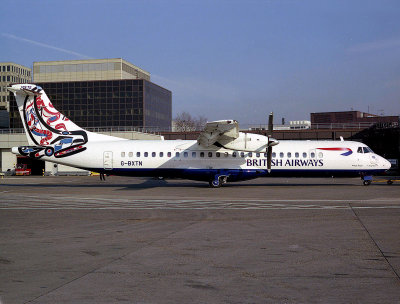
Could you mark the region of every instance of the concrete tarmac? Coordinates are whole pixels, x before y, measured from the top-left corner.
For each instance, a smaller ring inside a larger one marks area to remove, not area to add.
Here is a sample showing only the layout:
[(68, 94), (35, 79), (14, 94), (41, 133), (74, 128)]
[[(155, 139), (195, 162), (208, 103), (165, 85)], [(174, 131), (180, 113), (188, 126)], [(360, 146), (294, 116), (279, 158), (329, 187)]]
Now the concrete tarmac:
[(205, 183), (182, 180), (163, 181), (140, 178), (108, 177), (105, 182), (96, 177), (7, 177), (0, 181), (0, 303), (14, 303), (321, 303), (400, 303), (400, 184), (374, 184), (364, 187), (359, 179), (311, 179), (289, 178), (260, 179), (230, 184), (213, 190)]

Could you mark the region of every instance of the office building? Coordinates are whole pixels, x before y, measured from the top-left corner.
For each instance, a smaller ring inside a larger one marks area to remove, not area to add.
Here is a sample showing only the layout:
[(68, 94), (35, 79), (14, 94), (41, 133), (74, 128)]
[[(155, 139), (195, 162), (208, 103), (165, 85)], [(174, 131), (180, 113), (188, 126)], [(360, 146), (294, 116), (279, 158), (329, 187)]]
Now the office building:
[(137, 79), (144, 79), (150, 82), (150, 73), (120, 58), (113, 59), (101, 59), (79, 60), (56, 61), (34, 62), (33, 65), (33, 82), (57, 82), (74, 81), (97, 80)]
[(0, 62), (0, 110), (8, 110), (9, 107), (10, 95), (6, 88), (10, 83), (27, 83), (31, 82), (31, 69), (27, 67), (15, 63), (9, 62)]
[(392, 124), (398, 126), (399, 120), (399, 116), (381, 116), (373, 114), (357, 111), (343, 111), (339, 112), (329, 112), (311, 113), (311, 123), (313, 127), (317, 125), (320, 127), (333, 125), (344, 124), (363, 124), (366, 126), (379, 123), (384, 124)]
[[(57, 110), (58, 110), (82, 128), (98, 127), (102, 128), (117, 127), (133, 127), (151, 129), (157, 130), (170, 128), (172, 119), (172, 92), (148, 81), (143, 79), (129, 79), (127, 80), (78, 81), (62, 82), (36, 82), (43, 88)], [(10, 119), (10, 124), (11, 128), (22, 128), (22, 123), (15, 102), (11, 102)]]
[[(150, 82), (150, 73), (122, 59), (103, 59), (35, 62), (33, 66), (33, 75), (34, 83), (41, 86), (46, 92), (55, 107), (70, 119), (83, 128), (97, 127), (101, 128), (118, 127), (132, 127), (158, 130), (163, 129), (170, 129), (172, 118), (172, 93), (168, 90)], [(23, 127), (15, 103), (11, 103), (10, 124), (11, 128), (18, 128)]]

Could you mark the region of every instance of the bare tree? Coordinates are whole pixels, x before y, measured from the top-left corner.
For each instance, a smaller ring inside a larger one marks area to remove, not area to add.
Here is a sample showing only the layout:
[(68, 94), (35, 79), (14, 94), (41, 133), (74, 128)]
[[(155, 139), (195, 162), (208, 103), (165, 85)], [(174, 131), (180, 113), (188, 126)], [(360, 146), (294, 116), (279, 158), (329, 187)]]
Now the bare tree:
[(192, 117), (189, 113), (185, 112), (183, 112), (178, 114), (177, 115), (174, 119), (174, 123), (176, 131), (180, 131), (184, 132), (191, 131), (202, 130), (205, 125), (208, 119), (203, 116), (199, 116), (198, 118)]

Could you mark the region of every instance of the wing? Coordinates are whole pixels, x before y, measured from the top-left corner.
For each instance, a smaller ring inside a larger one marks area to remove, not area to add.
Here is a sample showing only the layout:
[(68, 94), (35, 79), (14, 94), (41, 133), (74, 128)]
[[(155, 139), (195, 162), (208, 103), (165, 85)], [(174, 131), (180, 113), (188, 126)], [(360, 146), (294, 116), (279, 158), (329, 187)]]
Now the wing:
[(227, 142), (232, 141), (239, 137), (239, 131), (238, 122), (235, 120), (222, 120), (220, 121), (208, 122), (205, 127), (205, 128), (200, 134), (197, 140), (198, 144), (204, 147), (208, 147), (212, 145), (218, 141), (222, 141)]

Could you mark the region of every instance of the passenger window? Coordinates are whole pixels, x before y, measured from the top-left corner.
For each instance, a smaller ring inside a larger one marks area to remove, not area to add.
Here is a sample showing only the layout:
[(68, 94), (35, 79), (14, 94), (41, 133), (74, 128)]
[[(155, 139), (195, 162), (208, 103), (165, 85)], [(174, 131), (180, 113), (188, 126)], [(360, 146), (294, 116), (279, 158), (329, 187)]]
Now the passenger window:
[(363, 153), (363, 151), (362, 147), (358, 147), (357, 152), (359, 153)]
[(220, 152), (216, 152), (216, 157), (220, 157)]
[(180, 152), (176, 152), (176, 157), (179, 157), (180, 156)]
[(167, 157), (171, 157), (172, 155), (171, 151), (170, 153), (169, 151), (167, 154)]
[(228, 155), (228, 152), (225, 152), (224, 155), (226, 157), (228, 157), (229, 153)]
[(133, 157), (133, 152), (129, 152), (129, 157)]
[(137, 152), (136, 155), (138, 157), (140, 157), (140, 152)]
[(152, 152), (152, 157), (156, 157), (156, 152)]
[(160, 152), (159, 155), (161, 157), (163, 157), (163, 152)]
[(280, 158), (283, 158), (284, 157), (284, 153), (282, 152), (280, 152)]
[(148, 157), (148, 152), (144, 152), (144, 157)]
[(311, 158), (315, 158), (315, 153), (313, 152), (311, 152), (310, 155)]
[(319, 158), (323, 158), (323, 153), (321, 152), (319, 152), (318, 155)]
[(208, 152), (208, 157), (212, 157), (212, 152)]
[(291, 152), (288, 152), (287, 155), (288, 158), (291, 158)]
[(121, 152), (121, 157), (125, 157), (125, 152)]
[(256, 155), (256, 157), (260, 157), (260, 153), (257, 152)]
[(304, 153), (302, 154), (303, 158), (307, 158), (307, 153), (306, 152), (302, 152)]
[(237, 155), (236, 151), (235, 153), (234, 151), (232, 154), (232, 157), (236, 157)]
[(192, 152), (192, 157), (195, 158), (196, 158), (196, 152)]
[(299, 153), (297, 151), (295, 154), (296, 159), (297, 158), (299, 158)]
[(184, 152), (184, 157), (187, 158), (188, 156), (188, 152)]
[(276, 158), (276, 153), (274, 151), (272, 154), (272, 158)]
[(252, 152), (249, 152), (248, 155), (248, 157), (252, 157)]
[(240, 155), (243, 159), (245, 157), (245, 153), (244, 152), (240, 152)]
[(200, 152), (200, 157), (204, 157), (204, 152)]

